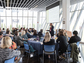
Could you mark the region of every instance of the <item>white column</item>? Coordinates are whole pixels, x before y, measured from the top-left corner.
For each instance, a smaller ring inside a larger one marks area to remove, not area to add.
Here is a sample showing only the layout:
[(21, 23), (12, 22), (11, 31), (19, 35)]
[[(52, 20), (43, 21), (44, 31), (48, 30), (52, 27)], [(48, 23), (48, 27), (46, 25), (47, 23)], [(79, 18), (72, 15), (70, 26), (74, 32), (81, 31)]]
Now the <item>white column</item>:
[(70, 0), (62, 0), (62, 4), (63, 14), (63, 29), (70, 30)]
[(37, 31), (39, 31), (39, 24), (40, 16), (40, 12), (38, 10), (37, 15)]

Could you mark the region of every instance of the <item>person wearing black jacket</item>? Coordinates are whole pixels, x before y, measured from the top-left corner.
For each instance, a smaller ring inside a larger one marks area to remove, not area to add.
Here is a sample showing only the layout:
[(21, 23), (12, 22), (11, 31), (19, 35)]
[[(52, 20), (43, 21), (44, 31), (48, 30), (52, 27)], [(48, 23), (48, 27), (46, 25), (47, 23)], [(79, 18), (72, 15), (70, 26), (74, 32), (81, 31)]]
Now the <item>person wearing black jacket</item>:
[[(60, 35), (57, 40), (58, 41), (56, 41), (59, 46), (58, 51), (60, 51), (60, 54), (64, 54), (62, 53), (66, 52), (67, 48), (67, 38), (63, 35), (63, 31), (61, 29), (60, 34)], [(58, 52), (57, 51), (57, 53), (58, 53)]]
[[(45, 37), (44, 35), (43, 45), (55, 45), (55, 43), (54, 39), (51, 39), (51, 36), (49, 32), (46, 32)], [(50, 55), (48, 55), (48, 58), (50, 58)]]
[(53, 27), (52, 23), (50, 23), (50, 32), (51, 36), (54, 36), (54, 25)]
[(80, 37), (76, 35), (78, 35), (78, 33), (79, 32), (75, 31), (74, 30), (73, 35), (70, 39), (68, 43), (70, 44), (73, 43), (78, 43), (76, 42), (81, 41)]
[(38, 34), (39, 37), (43, 37), (43, 30), (42, 28)]

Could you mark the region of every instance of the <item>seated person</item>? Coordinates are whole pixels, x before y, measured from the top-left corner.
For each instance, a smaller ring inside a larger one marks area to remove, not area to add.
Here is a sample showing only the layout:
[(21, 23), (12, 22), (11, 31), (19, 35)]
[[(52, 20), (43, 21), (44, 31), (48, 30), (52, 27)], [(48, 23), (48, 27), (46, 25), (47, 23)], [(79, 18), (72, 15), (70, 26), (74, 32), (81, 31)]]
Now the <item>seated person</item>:
[(26, 34), (28, 38), (32, 38), (32, 35), (29, 34), (27, 30), (25, 30)]
[(34, 30), (33, 35), (33, 37), (37, 37), (37, 32), (38, 31)]
[[(46, 45), (54, 45), (55, 43), (54, 39), (51, 39), (51, 36), (49, 32), (46, 32), (45, 36), (44, 37), (43, 44)], [(48, 55), (48, 58), (50, 58), (50, 55)]]
[(59, 37), (60, 36), (60, 32), (61, 30), (60, 28), (58, 34), (56, 31), (56, 36)]
[(29, 39), (28, 38), (26, 34), (25, 31), (22, 31), (21, 33), (21, 37), (25, 39)]
[[(60, 55), (64, 53), (65, 51), (66, 53), (67, 47), (67, 38), (63, 35), (63, 31), (61, 29), (60, 34), (60, 36), (58, 38), (56, 42), (57, 42), (59, 46), (58, 51), (60, 51)], [(57, 51), (57, 53), (58, 53), (58, 52)]]
[(4, 27), (2, 30), (3, 34), (7, 33), (6, 32)]
[(69, 41), (68, 37), (67, 32), (66, 30), (63, 30), (63, 34), (67, 39), (67, 43)]
[[(21, 33), (21, 37), (27, 40), (28, 38), (25, 32), (26, 31), (22, 31)], [(26, 41), (23, 42), (26, 43)]]
[(6, 30), (6, 36), (13, 37), (15, 35), (10, 34), (10, 33), (9, 29), (7, 32)]
[(3, 32), (1, 30), (0, 33), (0, 47), (1, 45), (1, 41), (3, 36)]
[(15, 32), (14, 41), (17, 45), (18, 46), (23, 46), (23, 44), (24, 42), (22, 41), (27, 41), (29, 39), (25, 39), (21, 37), (20, 38), (18, 31)]
[(79, 32), (75, 31), (74, 30), (73, 35), (70, 39), (68, 43), (70, 44), (73, 43), (78, 43), (76, 42), (81, 41), (80, 36), (79, 38), (78, 33)]
[(38, 34), (39, 37), (43, 37), (43, 30), (42, 28)]
[(7, 37), (3, 37), (1, 42), (0, 53), (0, 63), (4, 63), (2, 62), (5, 61), (7, 59), (14, 58), (12, 57), (18, 56), (22, 53), (21, 52), (17, 50), (9, 49), (10, 46), (11, 48), (12, 42), (12, 41), (10, 37), (6, 36)]
[(19, 36), (21, 36), (21, 28), (18, 33), (19, 33)]
[(32, 33), (32, 29), (30, 28), (29, 27), (28, 33)]
[(34, 32), (34, 30), (36, 29), (32, 28), (32, 32)]
[(13, 26), (12, 31), (13, 36), (14, 35), (16, 30), (15, 29)]

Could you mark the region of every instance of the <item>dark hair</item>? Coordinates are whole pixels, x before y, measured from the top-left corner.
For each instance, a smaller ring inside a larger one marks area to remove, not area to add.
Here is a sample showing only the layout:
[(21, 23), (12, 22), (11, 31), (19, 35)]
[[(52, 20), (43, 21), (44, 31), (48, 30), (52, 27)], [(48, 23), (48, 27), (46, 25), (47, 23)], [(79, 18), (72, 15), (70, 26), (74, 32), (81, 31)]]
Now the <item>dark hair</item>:
[(0, 31), (0, 35), (4, 34), (2, 33), (4, 32)]
[(27, 33), (27, 30), (24, 31)]
[(73, 31), (73, 33), (76, 37), (78, 34), (78, 32), (77, 31)]
[(10, 31), (8, 30), (7, 29), (6, 34), (9, 34)]
[(59, 29), (59, 33), (61, 30), (62, 29)]
[(15, 33), (16, 37), (18, 35), (18, 31), (16, 31)]
[(5, 28), (2, 29), (5, 30)]
[(36, 29), (35, 31), (34, 29), (34, 35), (38, 34), (37, 33)]
[(43, 30), (43, 29), (41, 29), (40, 31), (42, 34)]
[(60, 30), (60, 36), (63, 36), (63, 30)]

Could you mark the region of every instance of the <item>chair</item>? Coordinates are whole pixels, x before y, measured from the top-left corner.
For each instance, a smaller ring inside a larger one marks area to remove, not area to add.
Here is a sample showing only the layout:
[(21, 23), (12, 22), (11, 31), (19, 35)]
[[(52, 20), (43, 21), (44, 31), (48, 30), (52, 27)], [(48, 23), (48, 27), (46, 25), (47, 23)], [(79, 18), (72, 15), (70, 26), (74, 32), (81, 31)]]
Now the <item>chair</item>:
[[(71, 53), (71, 49), (72, 49), (70, 45), (71, 44), (68, 44), (66, 52), (66, 55), (67, 61), (70, 57)], [(77, 42), (76, 44), (79, 50), (80, 53), (80, 47), (79, 46), (80, 42)], [(67, 62), (69, 63), (69, 61)]]
[(12, 58), (4, 61), (4, 63), (14, 63), (14, 61), (15, 57)]
[(50, 55), (52, 54), (56, 55), (53, 57), (55, 57), (56, 63), (57, 63), (57, 57), (55, 47), (55, 45), (44, 45), (43, 56), (43, 63), (44, 63), (44, 54)]
[(67, 49), (65, 53), (66, 55), (66, 59), (64, 60), (68, 62), (66, 63), (70, 63), (69, 59), (70, 57), (71, 51), (71, 47), (69, 43), (67, 46)]
[[(28, 42), (27, 44), (24, 44), (24, 47), (25, 51), (28, 55), (28, 59), (27, 63), (28, 63), (31, 53), (32, 55), (33, 53), (33, 55), (37, 52), (39, 51), (34, 50), (34, 52), (31, 52), (29, 46)], [(38, 56), (38, 53), (37, 54)]]

